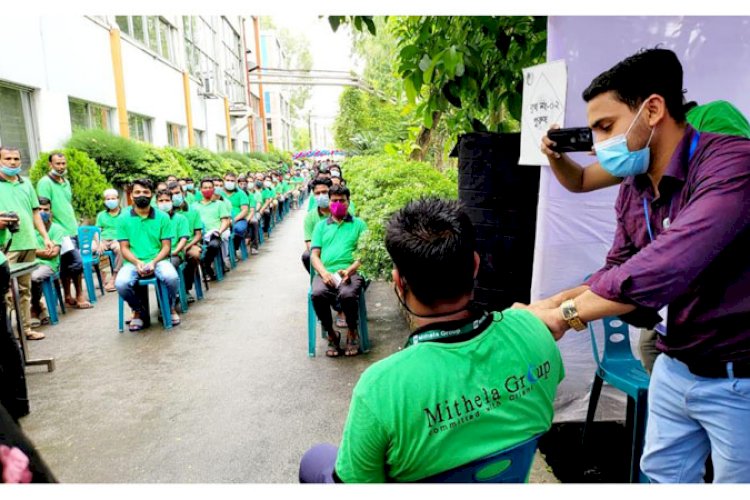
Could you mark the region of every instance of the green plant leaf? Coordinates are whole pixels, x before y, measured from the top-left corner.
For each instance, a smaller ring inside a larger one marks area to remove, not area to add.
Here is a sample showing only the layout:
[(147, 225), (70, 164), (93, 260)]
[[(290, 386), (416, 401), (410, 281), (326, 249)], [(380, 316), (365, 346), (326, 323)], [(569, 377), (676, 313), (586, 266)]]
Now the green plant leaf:
[(371, 16), (363, 16), (363, 18), (362, 19), (371, 35), (376, 36), (377, 32), (375, 24)]
[(336, 32), (340, 25), (342, 20), (342, 16), (329, 16), (328, 19), (330, 25), (333, 31)]
[(431, 66), (432, 62), (431, 58), (428, 54), (424, 54), (418, 65), (419, 69), (426, 73), (428, 69)]

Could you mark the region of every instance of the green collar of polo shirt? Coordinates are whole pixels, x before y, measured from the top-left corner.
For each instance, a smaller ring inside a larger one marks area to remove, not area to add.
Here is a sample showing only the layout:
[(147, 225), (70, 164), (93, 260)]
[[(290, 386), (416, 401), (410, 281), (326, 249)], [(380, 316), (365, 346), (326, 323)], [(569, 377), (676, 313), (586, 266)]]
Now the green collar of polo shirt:
[[(351, 222), (353, 221), (353, 217), (349, 212), (342, 221), (343, 222)], [(332, 224), (336, 222), (333, 218), (332, 216), (329, 216), (326, 221), (327, 224)]]
[(49, 172), (48, 171), (47, 177), (48, 177), (55, 183), (60, 185), (64, 185), (69, 184), (69, 180), (61, 176), (62, 182), (60, 182), (56, 179), (59, 179), (55, 177)]
[[(154, 208), (150, 206), (150, 210), (148, 216), (147, 214), (147, 218), (154, 219), (156, 218), (156, 213)], [(131, 208), (130, 213), (131, 216), (141, 216), (134, 211), (136, 210), (133, 208)]]

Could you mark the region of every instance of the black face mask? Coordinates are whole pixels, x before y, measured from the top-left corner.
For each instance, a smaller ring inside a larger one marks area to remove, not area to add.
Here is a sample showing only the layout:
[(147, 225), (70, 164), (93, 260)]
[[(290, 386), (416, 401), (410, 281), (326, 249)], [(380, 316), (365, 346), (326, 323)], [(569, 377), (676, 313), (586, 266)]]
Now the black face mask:
[(138, 196), (133, 198), (133, 200), (135, 204), (138, 208), (145, 208), (149, 206), (151, 198), (148, 196)]

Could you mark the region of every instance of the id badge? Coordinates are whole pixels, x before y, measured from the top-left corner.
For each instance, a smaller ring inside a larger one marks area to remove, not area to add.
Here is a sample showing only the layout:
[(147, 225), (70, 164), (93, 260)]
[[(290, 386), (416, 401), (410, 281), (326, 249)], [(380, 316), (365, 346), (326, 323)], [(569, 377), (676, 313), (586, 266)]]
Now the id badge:
[(663, 336), (667, 336), (667, 328), (668, 310), (668, 306), (664, 306), (659, 312), (659, 313), (662, 318), (661, 322), (656, 325), (655, 330), (659, 335)]

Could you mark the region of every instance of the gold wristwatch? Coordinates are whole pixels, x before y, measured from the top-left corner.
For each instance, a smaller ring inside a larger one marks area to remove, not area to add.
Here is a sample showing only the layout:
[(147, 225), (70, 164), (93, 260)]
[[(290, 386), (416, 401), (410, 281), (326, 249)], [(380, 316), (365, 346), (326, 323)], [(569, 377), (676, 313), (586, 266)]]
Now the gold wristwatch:
[(573, 300), (570, 299), (563, 302), (560, 307), (561, 312), (564, 319), (568, 323), (569, 327), (577, 331), (581, 331), (586, 329), (586, 325), (579, 317), (577, 309)]

